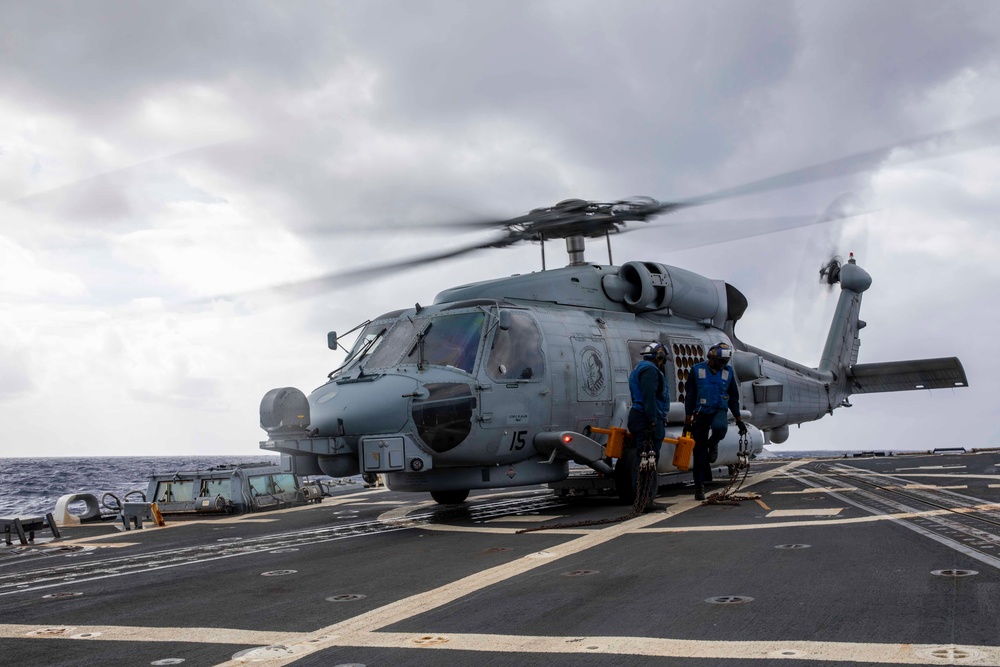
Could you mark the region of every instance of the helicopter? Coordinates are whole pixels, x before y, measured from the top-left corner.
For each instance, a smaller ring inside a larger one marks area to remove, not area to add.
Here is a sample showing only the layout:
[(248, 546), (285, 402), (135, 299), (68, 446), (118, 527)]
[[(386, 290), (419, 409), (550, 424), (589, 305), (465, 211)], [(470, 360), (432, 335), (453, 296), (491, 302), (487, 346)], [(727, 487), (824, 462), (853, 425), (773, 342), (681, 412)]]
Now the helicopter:
[[(614, 479), (620, 499), (629, 503), (626, 460), (607, 457), (607, 429), (624, 428), (630, 406), (628, 378), (647, 343), (660, 342), (668, 351), (666, 371), (671, 402), (667, 419), (667, 436), (678, 437), (684, 425), (684, 380), (713, 344), (727, 342), (734, 350), (731, 364), (740, 384), (742, 413), (752, 455), (789, 439), (789, 426), (817, 420), (849, 405), (851, 395), (968, 386), (965, 370), (956, 357), (859, 364), (861, 300), (873, 279), (853, 258), (834, 257), (820, 269), (821, 282), (841, 289), (819, 364), (813, 368), (745, 343), (736, 336), (736, 326), (749, 305), (745, 296), (730, 283), (653, 261), (610, 262), (610, 236), (658, 216), (744, 194), (860, 171), (891, 149), (943, 140), (943, 133), (765, 179), (700, 198), (662, 202), (648, 197), (604, 203), (573, 198), (505, 221), (474, 221), (469, 227), (500, 229), (499, 237), (429, 256), (293, 285), (314, 291), (335, 282), (361, 279), (470, 252), (532, 241), (542, 245), (542, 271), (445, 288), (431, 303), (385, 313), (362, 323), (342, 365), (308, 395), (294, 387), (268, 390), (260, 403), (260, 424), (268, 436), (259, 447), (282, 454), (287, 468), (300, 475), (380, 476), (393, 491), (427, 492), (440, 504), (463, 503), (472, 489), (498, 489), (560, 482), (570, 475), (570, 463), (589, 467), (600, 477)], [(716, 466), (736, 466), (740, 452), (739, 437), (732, 428), (719, 446)], [(545, 267), (545, 241), (564, 239), (569, 262), (558, 269)], [(586, 240), (604, 237), (608, 242), (609, 264), (589, 263), (585, 258)], [(657, 469), (660, 474), (674, 473), (672, 445), (665, 444)], [(328, 348), (340, 349), (343, 336), (328, 333)]]

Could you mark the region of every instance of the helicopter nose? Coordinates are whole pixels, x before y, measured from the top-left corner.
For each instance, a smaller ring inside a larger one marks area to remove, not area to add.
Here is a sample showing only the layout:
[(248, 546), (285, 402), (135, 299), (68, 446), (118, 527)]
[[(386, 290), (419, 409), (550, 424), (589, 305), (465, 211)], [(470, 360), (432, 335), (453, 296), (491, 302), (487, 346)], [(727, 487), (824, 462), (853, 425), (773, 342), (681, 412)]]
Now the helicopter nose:
[(314, 391), (309, 399), (311, 418), (310, 429), (318, 429), (318, 434), (327, 436), (356, 435), (399, 432), (404, 429), (409, 418), (409, 398), (419, 391), (419, 383), (411, 377), (386, 375), (366, 379), (362, 378), (340, 383), (330, 383)]

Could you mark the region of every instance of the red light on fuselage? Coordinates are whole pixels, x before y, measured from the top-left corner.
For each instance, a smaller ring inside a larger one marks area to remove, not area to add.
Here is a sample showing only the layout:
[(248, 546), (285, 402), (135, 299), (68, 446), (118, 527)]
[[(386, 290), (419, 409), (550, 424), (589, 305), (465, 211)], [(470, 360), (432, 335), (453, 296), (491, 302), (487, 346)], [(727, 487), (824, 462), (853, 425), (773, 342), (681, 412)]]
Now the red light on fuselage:
[(573, 439), (571, 435), (564, 435), (562, 439), (564, 443), (568, 443), (572, 441), (572, 439)]

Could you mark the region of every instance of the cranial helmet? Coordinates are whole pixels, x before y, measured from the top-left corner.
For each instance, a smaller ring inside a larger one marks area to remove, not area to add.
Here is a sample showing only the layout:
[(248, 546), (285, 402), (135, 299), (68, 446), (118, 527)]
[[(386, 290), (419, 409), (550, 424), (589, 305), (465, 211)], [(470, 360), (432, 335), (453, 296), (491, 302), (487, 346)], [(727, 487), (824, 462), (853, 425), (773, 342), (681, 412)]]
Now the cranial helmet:
[(654, 342), (648, 344), (642, 349), (641, 354), (645, 359), (654, 360), (665, 360), (667, 357), (667, 353), (665, 347), (659, 343)]
[(709, 349), (707, 357), (709, 361), (715, 361), (722, 365), (728, 364), (732, 358), (733, 354), (733, 351), (729, 344), (722, 342), (714, 345)]

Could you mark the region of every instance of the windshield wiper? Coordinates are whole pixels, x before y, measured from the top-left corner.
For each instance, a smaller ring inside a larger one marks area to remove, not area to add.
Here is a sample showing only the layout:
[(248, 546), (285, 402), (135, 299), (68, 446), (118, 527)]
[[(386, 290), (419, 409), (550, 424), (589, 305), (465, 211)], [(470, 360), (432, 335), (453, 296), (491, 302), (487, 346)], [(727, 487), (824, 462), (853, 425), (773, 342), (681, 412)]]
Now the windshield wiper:
[(418, 350), (418, 361), (417, 366), (418, 370), (424, 370), (425, 366), (424, 359), (424, 343), (426, 335), (430, 330), (433, 324), (432, 320), (418, 335), (416, 340), (406, 356), (407, 358), (413, 355), (414, 350)]
[(328, 379), (332, 379), (332, 376), (348, 366), (355, 361), (359, 361), (364, 358), (375, 344), (387, 331), (387, 327), (383, 327), (380, 331), (364, 344), (362, 348), (355, 354), (348, 357), (341, 366), (328, 374)]

